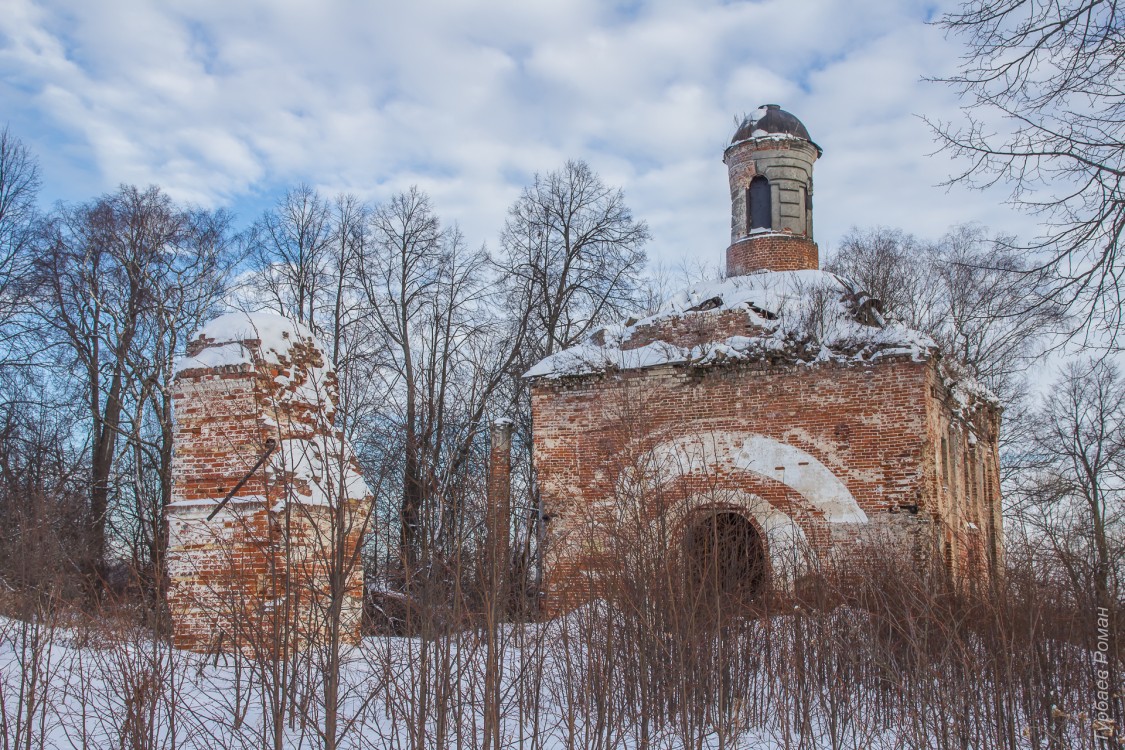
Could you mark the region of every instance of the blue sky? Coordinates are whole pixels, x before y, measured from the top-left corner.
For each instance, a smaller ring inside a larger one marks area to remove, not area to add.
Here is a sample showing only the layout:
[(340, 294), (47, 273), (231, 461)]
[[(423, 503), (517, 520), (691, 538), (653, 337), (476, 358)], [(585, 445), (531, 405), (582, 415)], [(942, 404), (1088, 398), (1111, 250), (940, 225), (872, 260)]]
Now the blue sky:
[(159, 184), (177, 199), (231, 210), (247, 224), (289, 186), (304, 181), (329, 194), (347, 190), (376, 201), (415, 183), (430, 193), (441, 216), (460, 224), (469, 242), (494, 244), (509, 205), (535, 173), (559, 168), (568, 158), (585, 158), (608, 182), (624, 187), (629, 205), (652, 226), (651, 257), (669, 264), (718, 261), (729, 240), (729, 195), (721, 153), (733, 132), (735, 116), (770, 101), (800, 116), (825, 153), (816, 170), (816, 236), (829, 249), (850, 226), (889, 225), (933, 237), (959, 221), (981, 221), (999, 230), (1029, 234), (1033, 223), (1003, 206), (1004, 191), (984, 194), (938, 186), (955, 167), (947, 158), (930, 156), (935, 144), (919, 115), (949, 120), (959, 117), (954, 92), (921, 79), (952, 70), (960, 49), (927, 21), (943, 6), (907, 0), (771, 0), (764, 2), (597, 2), (593, 0), (419, 0), (415, 2), (202, 0), (192, 2), (7, 0), (0, 24), (0, 118), (40, 156), (45, 203), (86, 199), (122, 183)]

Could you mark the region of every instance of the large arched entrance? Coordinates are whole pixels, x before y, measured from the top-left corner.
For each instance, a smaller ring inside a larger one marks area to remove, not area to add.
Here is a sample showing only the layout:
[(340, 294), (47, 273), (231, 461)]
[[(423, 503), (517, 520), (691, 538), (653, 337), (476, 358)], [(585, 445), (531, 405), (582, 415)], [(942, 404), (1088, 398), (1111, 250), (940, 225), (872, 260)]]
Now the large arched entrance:
[(768, 573), (765, 544), (758, 529), (742, 513), (726, 510), (716, 510), (700, 514), (686, 530), (684, 541), (689, 590), (695, 587), (698, 594), (713, 595), (745, 600), (758, 596), (766, 587)]

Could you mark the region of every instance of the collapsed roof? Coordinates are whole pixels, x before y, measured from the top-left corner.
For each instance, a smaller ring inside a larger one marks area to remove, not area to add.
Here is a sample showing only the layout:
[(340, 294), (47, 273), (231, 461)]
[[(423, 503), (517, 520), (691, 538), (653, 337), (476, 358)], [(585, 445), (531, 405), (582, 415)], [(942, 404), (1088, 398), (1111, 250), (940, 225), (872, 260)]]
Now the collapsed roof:
[(754, 274), (699, 284), (670, 298), (656, 315), (602, 327), (575, 346), (545, 358), (525, 373), (526, 378), (559, 378), (612, 371), (649, 368), (663, 365), (716, 366), (731, 362), (763, 360), (811, 363), (835, 360), (868, 361), (890, 356), (907, 356), (919, 361), (930, 356), (938, 347), (931, 337), (884, 317), (879, 302), (842, 277), (818, 269)]

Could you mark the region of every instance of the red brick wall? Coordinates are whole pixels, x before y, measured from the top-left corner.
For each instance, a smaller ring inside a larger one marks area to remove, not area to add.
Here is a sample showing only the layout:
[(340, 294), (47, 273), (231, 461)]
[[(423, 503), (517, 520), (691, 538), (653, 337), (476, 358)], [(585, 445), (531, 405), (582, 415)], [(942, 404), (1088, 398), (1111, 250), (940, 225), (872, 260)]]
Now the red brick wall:
[(1002, 563), (1002, 526), (998, 442), (1000, 423), (1000, 412), (988, 404), (971, 401), (963, 407), (935, 371), (929, 377), (930, 398), (928, 402), (927, 430), (932, 446), (930, 454), (933, 464), (926, 469), (934, 502), (935, 530), (935, 551), (954, 573), (970, 581), (977, 580)]
[[(361, 542), (360, 531), (370, 506), (370, 497), (334, 497), (331, 503), (318, 502), (306, 480), (289, 472), (297, 457), (284, 454), (309, 439), (343, 447), (342, 437), (331, 428), (336, 395), (334, 374), (324, 369), (323, 356), (312, 341), (295, 340), (281, 359), (254, 356), (252, 362), (180, 370), (174, 385), (175, 420), (172, 504), (167, 508), (169, 596), (175, 646), (198, 651), (241, 649), (258, 653), (306, 647), (324, 634), (329, 612), (330, 577), (343, 575), (345, 592), (342, 607), (344, 640), (358, 640), (362, 599), (362, 567), (358, 564), (342, 573), (333, 568), (332, 549), (342, 540), (345, 560), (353, 558)], [(264, 467), (259, 468), (212, 521), (205, 520), (216, 504), (244, 478), (262, 455), (270, 438), (279, 445)], [(199, 338), (189, 346), (189, 355), (195, 355), (215, 343)], [(255, 352), (256, 340), (245, 341), (246, 350)], [(344, 451), (352, 469), (358, 471), (353, 458)]]
[[(995, 434), (979, 435), (974, 460), (990, 474), (977, 495), (966, 497), (955, 487), (946, 492), (940, 485), (940, 432), (963, 423), (952, 415), (951, 400), (933, 363), (902, 358), (871, 364), (733, 364), (706, 370), (674, 366), (533, 383), (534, 454), (545, 510), (549, 517), (546, 581), (548, 610), (564, 607), (598, 593), (598, 568), (611, 564), (606, 540), (628, 532), (626, 528), (663, 523), (676, 530), (690, 509), (706, 506), (742, 508), (758, 524), (785, 516), (801, 530), (813, 564), (827, 565), (857, 540), (884, 537), (923, 558), (934, 552), (933, 524), (952, 533), (952, 545), (962, 557), (973, 544), (963, 520), (993, 514), (998, 520), (999, 492), (995, 474)], [(768, 465), (758, 472), (744, 469), (724, 451), (753, 435), (799, 450), (786, 461), (823, 465), (848, 490), (867, 517), (868, 523), (836, 523), (792, 485), (809, 466)], [(664, 453), (656, 447), (684, 438), (698, 441), (705, 466), (681, 463), (670, 471), (653, 469)], [(677, 530), (661, 537), (666, 545), (678, 544)], [(793, 579), (787, 571), (775, 569), (775, 580)], [(750, 498), (761, 498), (769, 507), (749, 507)], [(961, 507), (965, 517), (955, 516), (952, 507)]]
[(687, 348), (711, 342), (724, 340), (734, 336), (754, 336), (764, 332), (763, 328), (752, 323), (745, 309), (736, 309), (691, 313), (675, 316), (666, 316), (651, 324), (640, 324), (635, 326), (629, 339), (621, 343), (621, 348), (626, 351), (642, 347), (655, 341), (660, 341)]
[(771, 233), (739, 240), (728, 247), (726, 255), (727, 276), (741, 275), (760, 270), (780, 271), (803, 270), (814, 270), (819, 268), (819, 257), (817, 244), (801, 236)]

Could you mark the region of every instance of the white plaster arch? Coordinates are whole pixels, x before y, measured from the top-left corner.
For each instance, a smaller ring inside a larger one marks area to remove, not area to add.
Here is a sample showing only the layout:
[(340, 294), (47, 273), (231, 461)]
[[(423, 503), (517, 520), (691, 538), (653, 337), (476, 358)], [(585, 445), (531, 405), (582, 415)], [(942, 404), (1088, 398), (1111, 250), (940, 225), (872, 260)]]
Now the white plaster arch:
[(743, 471), (755, 473), (786, 485), (824, 513), (825, 520), (830, 523), (868, 523), (867, 516), (847, 487), (832, 471), (815, 457), (798, 447), (763, 435), (743, 432), (717, 430), (697, 432), (676, 437), (659, 444), (648, 452), (647, 460), (621, 477), (624, 490), (642, 491), (643, 486), (660, 486), (691, 473)]

